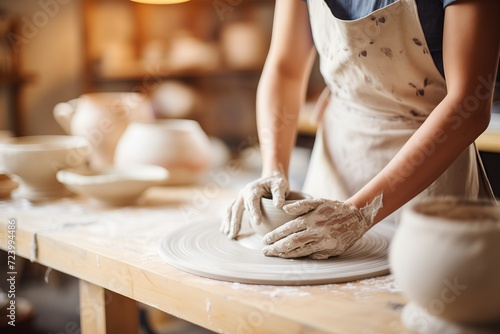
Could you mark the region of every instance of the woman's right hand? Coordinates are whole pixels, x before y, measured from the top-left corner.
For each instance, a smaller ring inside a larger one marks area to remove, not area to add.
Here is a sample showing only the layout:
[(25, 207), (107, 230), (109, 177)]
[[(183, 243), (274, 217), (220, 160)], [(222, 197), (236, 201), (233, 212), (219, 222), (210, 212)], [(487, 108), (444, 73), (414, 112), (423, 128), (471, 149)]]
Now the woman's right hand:
[(222, 222), (220, 230), (230, 238), (235, 239), (240, 231), (243, 214), (245, 209), (251, 222), (257, 225), (262, 222), (262, 214), (260, 206), (260, 201), (262, 197), (267, 197), (272, 196), (274, 205), (279, 208), (283, 206), (286, 197), (289, 191), (289, 187), (287, 179), (281, 172), (276, 171), (265, 177), (262, 177), (246, 185), (239, 193), (236, 199), (227, 210)]

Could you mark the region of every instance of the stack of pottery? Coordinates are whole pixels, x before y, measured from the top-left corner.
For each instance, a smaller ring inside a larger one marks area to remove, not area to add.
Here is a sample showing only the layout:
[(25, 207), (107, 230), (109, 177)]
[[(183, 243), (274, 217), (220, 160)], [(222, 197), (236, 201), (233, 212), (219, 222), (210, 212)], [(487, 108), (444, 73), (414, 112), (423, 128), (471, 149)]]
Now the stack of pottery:
[(447, 198), (438, 198), (424, 201), (407, 208), (403, 213), (401, 224), (393, 240), (390, 255), (391, 269), (398, 284), (410, 302), (403, 311), (402, 319), (406, 326), (420, 333), (500, 333), (500, 206), (490, 202), (469, 201)]
[(59, 123), (68, 133), (85, 137), (89, 142), (91, 147), (90, 158), (90, 167), (95, 170), (102, 170), (111, 166), (123, 168), (144, 165), (156, 165), (166, 168), (169, 173), (169, 177), (165, 184), (184, 184), (196, 182), (204, 176), (212, 164), (211, 142), (197, 121), (180, 119), (170, 120), (156, 120), (152, 111), (151, 104), (144, 95), (137, 93), (95, 93), (83, 95), (77, 99), (58, 104), (54, 110), (54, 116)]

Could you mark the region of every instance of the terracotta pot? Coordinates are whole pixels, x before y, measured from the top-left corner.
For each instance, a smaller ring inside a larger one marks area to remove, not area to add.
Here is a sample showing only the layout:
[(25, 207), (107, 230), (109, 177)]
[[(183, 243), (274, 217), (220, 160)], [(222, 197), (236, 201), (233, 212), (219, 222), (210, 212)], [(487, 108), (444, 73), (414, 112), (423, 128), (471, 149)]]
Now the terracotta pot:
[[(285, 212), (282, 208), (278, 208), (274, 206), (272, 199), (268, 198), (261, 198), (261, 208), (263, 217), (263, 221), (258, 226), (249, 220), (250, 225), (257, 235), (263, 236), (268, 233), (284, 224), (289, 221), (299, 217), (295, 215), (290, 215)], [(308, 199), (312, 198), (312, 196), (301, 192), (291, 191), (287, 197), (284, 205), (290, 204), (299, 200)]]
[(198, 181), (203, 177), (211, 166), (212, 158), (211, 142), (197, 121), (177, 119), (175, 120), (161, 120), (154, 123), (133, 123), (129, 125), (118, 144), (115, 153), (115, 166), (145, 165), (157, 165), (166, 168), (169, 172), (169, 178), (165, 184), (186, 184)]
[(20, 184), (19, 189), (15, 190), (13, 196), (19, 198), (25, 198), (29, 200), (41, 200), (63, 196), (69, 193), (65, 187), (57, 181), (56, 176), (57, 171), (63, 168), (78, 167), (84, 164), (88, 161), (89, 146), (85, 138), (69, 136), (29, 136), (8, 139), (0, 143), (0, 167), (15, 175)]
[[(431, 317), (458, 324), (485, 324), (500, 321), (500, 207), (490, 202), (469, 201), (446, 198), (436, 198), (423, 201), (407, 208), (403, 212), (401, 224), (393, 240), (390, 253), (390, 264), (397, 283), (413, 305), (416, 305)], [(403, 318), (411, 328), (411, 323)]]
[(117, 143), (123, 133), (130, 122), (137, 121), (147, 122), (154, 120), (154, 115), (145, 97), (139, 93), (94, 93), (83, 95), (79, 98), (70, 101), (57, 104), (54, 109), (53, 113), (56, 120), (67, 133), (74, 135), (81, 136), (87, 139), (91, 145), (90, 164), (91, 168), (102, 168), (113, 164), (114, 151)]

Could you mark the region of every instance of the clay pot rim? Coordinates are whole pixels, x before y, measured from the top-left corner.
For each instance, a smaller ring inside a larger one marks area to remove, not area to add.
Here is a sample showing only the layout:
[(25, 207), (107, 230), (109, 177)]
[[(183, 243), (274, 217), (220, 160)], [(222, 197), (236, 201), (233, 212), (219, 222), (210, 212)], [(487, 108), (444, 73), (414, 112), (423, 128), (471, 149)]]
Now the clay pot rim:
[(84, 137), (68, 135), (36, 135), (34, 136), (24, 136), (8, 138), (4, 140), (0, 141), (0, 151), (32, 152), (51, 151), (57, 151), (73, 149), (79, 149), (88, 147), (88, 142)]
[[(313, 196), (303, 192), (299, 191), (289, 191), (289, 193), (287, 197), (288, 198), (292, 196), (297, 197), (295, 200), (294, 198), (285, 200), (284, 205), (289, 204), (295, 202), (299, 200), (309, 199), (313, 199)], [(268, 203), (272, 204), (273, 203), (273, 199), (271, 198), (263, 197), (262, 196), (261, 201), (267, 204)]]
[[(466, 230), (472, 232), (476, 231), (481, 232), (487, 231), (500, 232), (500, 206), (491, 201), (485, 200), (472, 200), (449, 197), (435, 197), (422, 200), (407, 207), (403, 212), (403, 217), (400, 224), (407, 224), (421, 228), (444, 229), (448, 231), (456, 231), (460, 233)], [(480, 210), (484, 214), (486, 210), (488, 217), (493, 217), (495, 220), (475, 219), (469, 218), (457, 219), (447, 216), (446, 208), (455, 207), (458, 205), (466, 206), (474, 210)], [(425, 207), (430, 207), (432, 211), (432, 206), (445, 205), (445, 215), (438, 215), (431, 212), (423, 212)]]

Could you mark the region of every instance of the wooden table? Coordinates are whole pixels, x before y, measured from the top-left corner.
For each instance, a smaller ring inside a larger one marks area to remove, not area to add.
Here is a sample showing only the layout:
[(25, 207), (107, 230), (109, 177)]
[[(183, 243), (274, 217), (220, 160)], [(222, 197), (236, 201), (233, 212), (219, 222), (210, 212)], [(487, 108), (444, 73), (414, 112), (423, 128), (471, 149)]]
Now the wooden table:
[(25, 201), (13, 200), (0, 202), (0, 248), (7, 250), (7, 226), (10, 219), (16, 219), (16, 254), (80, 279), (81, 333), (138, 333), (137, 301), (217, 332), (236, 333), (407, 333), (400, 321), (400, 310), (405, 301), (390, 275), (351, 283), (294, 287), (250, 285), (219, 281), (200, 277), (180, 271), (164, 263), (157, 253), (158, 242), (168, 230), (184, 224), (207, 219), (220, 220), (223, 210), (235, 196), (235, 191), (207, 185), (198, 187), (182, 188), (157, 187), (149, 189), (138, 206), (111, 209), (92, 206), (87, 200), (79, 198), (67, 198), (44, 204), (32, 205)]

